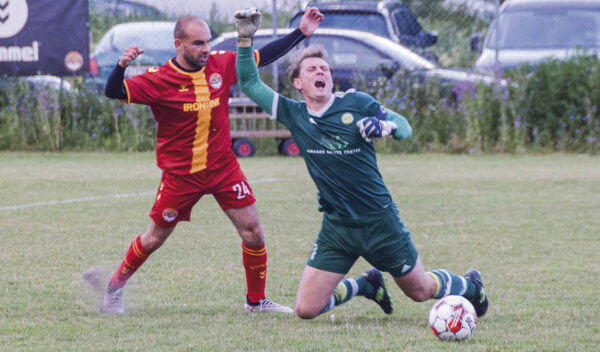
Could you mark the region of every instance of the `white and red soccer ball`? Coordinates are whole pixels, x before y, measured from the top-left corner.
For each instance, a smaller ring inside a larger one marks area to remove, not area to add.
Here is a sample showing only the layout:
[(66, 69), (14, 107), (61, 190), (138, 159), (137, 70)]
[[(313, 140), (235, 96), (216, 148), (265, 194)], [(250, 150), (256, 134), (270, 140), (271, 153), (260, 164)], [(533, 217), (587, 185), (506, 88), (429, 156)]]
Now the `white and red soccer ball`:
[(451, 295), (443, 298), (436, 302), (431, 309), (429, 315), (429, 324), (433, 332), (440, 340), (447, 341), (456, 341), (463, 340), (471, 336), (476, 326), (476, 320), (477, 316), (474, 307), (468, 300), (461, 296)]

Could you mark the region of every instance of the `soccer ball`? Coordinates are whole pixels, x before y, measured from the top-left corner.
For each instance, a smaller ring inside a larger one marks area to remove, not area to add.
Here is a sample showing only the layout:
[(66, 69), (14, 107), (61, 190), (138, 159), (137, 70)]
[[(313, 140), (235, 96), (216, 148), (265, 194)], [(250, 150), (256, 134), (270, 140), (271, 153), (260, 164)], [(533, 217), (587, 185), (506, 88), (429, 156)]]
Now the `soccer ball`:
[(429, 315), (429, 324), (433, 332), (440, 340), (447, 341), (454, 341), (463, 340), (471, 336), (476, 326), (476, 320), (477, 316), (474, 307), (468, 300), (461, 296), (455, 295), (451, 295), (443, 298), (436, 302), (431, 309)]

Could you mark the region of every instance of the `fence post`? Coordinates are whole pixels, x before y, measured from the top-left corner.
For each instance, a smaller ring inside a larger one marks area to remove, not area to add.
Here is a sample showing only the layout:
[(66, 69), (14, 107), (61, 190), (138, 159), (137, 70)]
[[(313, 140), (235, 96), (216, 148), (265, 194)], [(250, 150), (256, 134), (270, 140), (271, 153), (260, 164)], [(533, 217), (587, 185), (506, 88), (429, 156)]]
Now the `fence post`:
[[(277, 11), (276, 6), (277, 0), (273, 0), (272, 3), (272, 18), (273, 36), (273, 40), (277, 40)], [(277, 60), (272, 64), (273, 84), (273, 88), (275, 91), (279, 91), (279, 87), (278, 66), (278, 60)]]
[(499, 10), (500, 4), (500, 0), (495, 0), (495, 19), (496, 17), (495, 26), (495, 54), (494, 73), (497, 77), (501, 76), (500, 69), (499, 55), (500, 33), (500, 14)]

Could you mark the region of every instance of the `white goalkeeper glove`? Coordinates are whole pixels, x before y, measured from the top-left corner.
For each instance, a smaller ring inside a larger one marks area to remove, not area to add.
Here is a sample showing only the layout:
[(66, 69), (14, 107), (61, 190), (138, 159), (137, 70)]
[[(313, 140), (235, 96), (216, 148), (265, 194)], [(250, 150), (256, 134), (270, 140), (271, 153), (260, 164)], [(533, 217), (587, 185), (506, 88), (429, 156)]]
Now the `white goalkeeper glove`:
[(261, 15), (260, 11), (256, 8), (248, 8), (236, 11), (234, 15), (235, 20), (238, 33), (238, 38), (237, 43), (239, 47), (244, 47), (246, 48), (252, 46), (252, 38), (254, 34), (260, 26), (261, 20)]
[(381, 120), (374, 116), (368, 116), (370, 117), (365, 117), (358, 121), (357, 125), (363, 139), (368, 142), (371, 142), (373, 138), (378, 138), (387, 136), (392, 135), (397, 128), (397, 124), (391, 121)]

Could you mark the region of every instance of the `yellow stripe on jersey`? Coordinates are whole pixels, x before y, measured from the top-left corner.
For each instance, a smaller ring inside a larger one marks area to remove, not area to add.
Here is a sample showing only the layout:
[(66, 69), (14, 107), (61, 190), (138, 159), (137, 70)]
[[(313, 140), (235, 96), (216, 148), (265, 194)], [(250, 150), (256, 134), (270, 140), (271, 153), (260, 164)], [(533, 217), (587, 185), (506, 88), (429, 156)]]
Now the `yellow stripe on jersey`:
[[(194, 173), (206, 169), (209, 131), (212, 113), (212, 108), (200, 109), (198, 112), (197, 125), (193, 145), (193, 150), (192, 163), (190, 173)], [(196, 98), (196, 102), (210, 102), (210, 92), (206, 80), (203, 68), (197, 77), (194, 77), (192, 81), (194, 85), (194, 91)]]
[(260, 63), (260, 54), (259, 50), (254, 50), (256, 64), (257, 66), (257, 68)]
[(124, 80), (123, 79), (123, 84), (125, 88), (127, 97), (127, 104), (130, 104), (131, 102), (131, 97), (128, 85), (126, 81)]
[(175, 70), (180, 73), (191, 77), (194, 86), (195, 102), (207, 106), (207, 109), (199, 109), (197, 118), (194, 141), (193, 142), (191, 167), (189, 172), (192, 174), (204, 170), (207, 166), (208, 142), (209, 130), (212, 114), (212, 108), (210, 105), (210, 92), (207, 84), (204, 66), (200, 71), (192, 72), (187, 72), (177, 67), (171, 58), (169, 65)]

